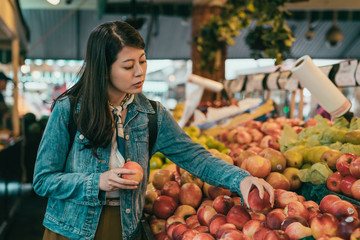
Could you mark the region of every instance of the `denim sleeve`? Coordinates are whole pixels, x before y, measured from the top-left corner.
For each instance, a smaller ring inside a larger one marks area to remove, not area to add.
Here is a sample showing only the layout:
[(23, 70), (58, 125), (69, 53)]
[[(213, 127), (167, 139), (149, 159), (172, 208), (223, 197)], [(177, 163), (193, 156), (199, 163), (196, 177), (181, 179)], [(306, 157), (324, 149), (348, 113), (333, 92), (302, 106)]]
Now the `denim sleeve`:
[(33, 186), (34, 190), (38, 195), (50, 198), (71, 200), (80, 204), (95, 206), (100, 204), (99, 199), (99, 173), (94, 173), (72, 172), (66, 168), (67, 154), (69, 146), (69, 139), (68, 122), (70, 105), (68, 100), (64, 100), (57, 102), (50, 116), (46, 127), (38, 150), (37, 159), (35, 164)]
[(155, 149), (161, 152), (172, 161), (180, 167), (188, 171), (209, 184), (216, 186), (220, 186), (234, 192), (241, 194), (240, 189), (240, 182), (246, 177), (251, 175), (248, 172), (236, 166), (232, 165), (221, 159), (212, 156), (211, 153), (199, 144), (193, 142), (189, 136), (182, 130), (172, 116), (164, 107), (160, 105), (158, 121), (158, 134)]

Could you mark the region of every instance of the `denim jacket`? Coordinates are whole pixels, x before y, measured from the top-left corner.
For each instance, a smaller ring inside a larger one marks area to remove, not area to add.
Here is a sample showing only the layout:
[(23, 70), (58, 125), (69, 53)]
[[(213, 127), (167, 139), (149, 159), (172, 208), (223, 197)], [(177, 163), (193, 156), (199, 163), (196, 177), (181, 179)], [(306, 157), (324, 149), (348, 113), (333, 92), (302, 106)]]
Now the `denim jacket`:
[[(51, 114), (38, 150), (38, 154), (35, 166), (33, 188), (37, 194), (49, 198), (43, 223), (45, 227), (70, 239), (93, 239), (96, 231), (102, 207), (105, 203), (105, 192), (99, 190), (99, 178), (101, 173), (109, 170), (109, 164), (111, 145), (97, 150), (98, 158), (94, 157), (91, 149), (83, 149), (83, 145), (89, 142), (80, 132), (76, 133), (73, 145), (69, 151), (69, 137), (68, 124), (70, 103), (67, 98), (57, 102)], [(235, 192), (240, 193), (240, 183), (249, 173), (222, 160), (214, 157), (198, 143), (194, 143), (191, 139), (178, 125), (171, 115), (161, 104), (157, 103), (158, 136), (151, 153), (161, 152), (179, 166), (197, 176), (203, 181), (215, 186), (221, 186)], [(144, 171), (144, 177), (136, 190), (121, 190), (121, 216), (123, 228), (123, 239), (134, 239), (140, 230), (140, 224), (149, 174), (149, 161), (148, 142), (149, 138), (148, 127), (148, 113), (154, 113), (152, 106), (143, 94), (137, 94), (128, 108), (124, 129), (125, 143), (125, 161), (136, 161), (141, 165)]]

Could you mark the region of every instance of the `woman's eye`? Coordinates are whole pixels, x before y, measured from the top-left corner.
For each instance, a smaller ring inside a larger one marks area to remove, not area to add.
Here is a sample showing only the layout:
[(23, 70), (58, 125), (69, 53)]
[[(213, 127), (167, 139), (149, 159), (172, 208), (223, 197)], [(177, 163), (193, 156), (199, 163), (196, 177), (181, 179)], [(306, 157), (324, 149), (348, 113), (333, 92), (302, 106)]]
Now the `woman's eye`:
[(145, 59), (144, 61), (140, 61), (141, 64), (143, 64), (147, 62)]
[(129, 66), (131, 67), (123, 67), (127, 70), (129, 70), (133, 68), (133, 66)]

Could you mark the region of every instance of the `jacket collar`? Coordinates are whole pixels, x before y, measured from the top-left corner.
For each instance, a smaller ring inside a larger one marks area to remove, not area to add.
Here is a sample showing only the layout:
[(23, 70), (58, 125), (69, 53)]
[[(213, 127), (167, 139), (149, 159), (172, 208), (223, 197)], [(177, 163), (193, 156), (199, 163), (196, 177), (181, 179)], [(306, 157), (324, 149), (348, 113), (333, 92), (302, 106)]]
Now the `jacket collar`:
[(150, 103), (143, 93), (138, 93), (140, 94), (135, 94), (133, 102), (128, 106), (128, 109), (135, 111), (147, 113), (155, 113), (155, 112)]

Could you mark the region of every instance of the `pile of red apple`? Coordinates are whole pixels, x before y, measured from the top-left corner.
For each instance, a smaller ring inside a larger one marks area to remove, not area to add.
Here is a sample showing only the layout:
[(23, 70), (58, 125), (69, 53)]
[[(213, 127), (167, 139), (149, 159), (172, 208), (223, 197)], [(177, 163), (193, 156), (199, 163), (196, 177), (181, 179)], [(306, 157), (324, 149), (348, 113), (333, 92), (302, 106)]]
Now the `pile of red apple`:
[(248, 206), (242, 204), (241, 199), (237, 194), (223, 188), (210, 185), (202, 181), (188, 172), (178, 168), (178, 171), (171, 172), (165, 169), (161, 169), (155, 173), (152, 184), (153, 188), (149, 188), (146, 193), (144, 210), (147, 215), (152, 232), (157, 240), (166, 239), (180, 240), (193, 239), (197, 240), (216, 239), (252, 239), (256, 240), (271, 239), (300, 239), (308, 236), (312, 236), (317, 239), (328, 239), (335, 236), (345, 239), (349, 239), (351, 233), (355, 237), (360, 235), (360, 222), (358, 218), (358, 207), (334, 195), (328, 195), (318, 204), (313, 201), (306, 201), (304, 197), (293, 192), (281, 189), (275, 189), (275, 200), (274, 207), (270, 206), (269, 194), (265, 192), (264, 198), (260, 199), (257, 188), (252, 189), (249, 195)]
[(306, 201), (304, 197), (293, 192), (280, 189), (275, 189), (275, 203), (273, 209), (270, 205), (269, 196), (265, 191), (264, 199), (260, 199), (258, 190), (254, 188), (250, 193), (248, 198), (249, 206), (242, 205), (240, 197), (225, 189), (198, 182), (196, 178), (181, 181), (181, 177), (176, 180), (174, 175), (171, 180), (165, 182), (161, 188), (155, 183), (157, 190), (147, 190), (145, 211), (150, 214), (148, 220), (156, 240), (165, 239), (181, 240), (192, 239), (196, 240), (219, 239), (252, 239), (256, 240), (271, 239), (300, 239), (305, 237), (312, 236), (317, 239), (327, 239), (336, 236), (349, 240), (351, 234), (355, 237), (360, 235), (360, 222), (358, 218), (358, 209), (348, 201), (342, 200), (337, 195), (328, 195), (318, 204), (313, 201)]
[(291, 126), (297, 133), (301, 132), (305, 123), (298, 119), (288, 119), (284, 117), (278, 117), (280, 118), (270, 119), (264, 122), (252, 120), (248, 121), (243, 124), (239, 126), (234, 127), (229, 130), (225, 130), (219, 135), (219, 139), (231, 150), (230, 155), (235, 157), (240, 154), (244, 150), (248, 149), (255, 152), (259, 152), (265, 148), (273, 148), (279, 151), (280, 147), (279, 141), (285, 124)]
[(360, 157), (354, 154), (350, 153), (343, 153), (336, 161), (336, 167), (337, 171), (330, 175), (327, 181), (327, 188), (331, 191), (344, 194), (345, 195), (353, 198), (360, 201)]

